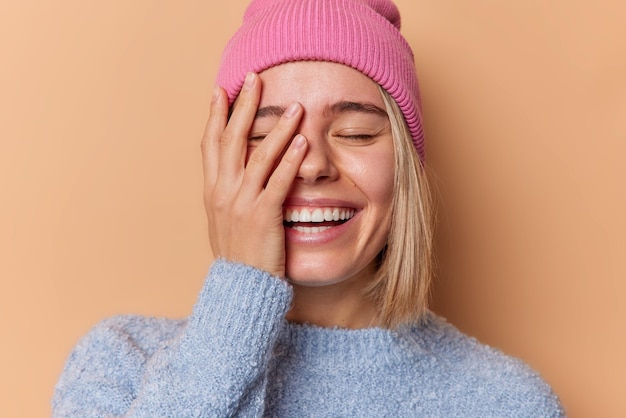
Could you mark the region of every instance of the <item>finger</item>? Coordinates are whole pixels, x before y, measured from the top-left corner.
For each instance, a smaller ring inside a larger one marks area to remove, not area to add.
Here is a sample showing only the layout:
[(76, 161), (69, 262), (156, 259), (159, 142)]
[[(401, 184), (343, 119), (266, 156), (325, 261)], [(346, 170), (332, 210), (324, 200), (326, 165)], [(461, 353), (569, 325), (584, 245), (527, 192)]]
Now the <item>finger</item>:
[(279, 162), (282, 154), (292, 139), (303, 113), (302, 106), (297, 102), (291, 104), (284, 112), (277, 124), (254, 151), (250, 157), (246, 167), (242, 190), (258, 193), (264, 186), (272, 171)]
[(261, 82), (257, 74), (252, 73), (248, 73), (233, 112), (224, 131), (223, 132), (220, 139), (219, 168), (218, 176), (227, 184), (236, 184), (236, 180), (241, 177), (245, 163), (248, 135), (254, 120), (260, 99), (261, 87)]
[(294, 138), (274, 171), (267, 182), (263, 196), (263, 200), (270, 205), (282, 205), (286, 197), (297, 174), (306, 153), (308, 145), (306, 138), (302, 135), (298, 133)]
[(219, 164), (220, 137), (226, 126), (228, 115), (228, 104), (225, 92), (221, 87), (216, 86), (213, 93), (211, 102), (209, 115), (201, 143), (201, 149), (205, 187), (205, 191), (213, 187), (216, 182)]

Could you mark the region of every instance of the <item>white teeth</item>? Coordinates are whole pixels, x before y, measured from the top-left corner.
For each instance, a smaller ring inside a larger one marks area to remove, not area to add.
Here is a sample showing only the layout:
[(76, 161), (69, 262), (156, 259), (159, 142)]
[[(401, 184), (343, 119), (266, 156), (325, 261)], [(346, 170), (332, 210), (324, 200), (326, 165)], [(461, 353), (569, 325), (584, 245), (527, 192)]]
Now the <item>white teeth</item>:
[(311, 222), (312, 220), (310, 211), (306, 209), (302, 209), (300, 212), (299, 221), (302, 222)]
[(315, 209), (312, 214), (311, 219), (312, 222), (323, 222), (324, 220), (324, 214), (323, 210), (318, 208), (319, 209)]
[(356, 210), (337, 208), (324, 207), (326, 208), (318, 208), (312, 209), (308, 208), (296, 209), (285, 209), (284, 220), (288, 222), (316, 222), (333, 221), (346, 220), (352, 218)]
[(294, 229), (300, 232), (307, 234), (312, 234), (321, 232), (327, 230), (331, 228), (330, 226), (312, 227), (299, 226), (295, 226)]

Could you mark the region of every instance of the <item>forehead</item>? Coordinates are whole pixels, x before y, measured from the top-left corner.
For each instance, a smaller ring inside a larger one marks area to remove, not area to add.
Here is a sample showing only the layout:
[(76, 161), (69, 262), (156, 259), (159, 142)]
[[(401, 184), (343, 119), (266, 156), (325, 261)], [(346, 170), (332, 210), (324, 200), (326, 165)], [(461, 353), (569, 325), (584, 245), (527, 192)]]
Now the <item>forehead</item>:
[(335, 63), (314, 61), (301, 61), (282, 64), (263, 71), (260, 75), (263, 85), (261, 100), (260, 106), (280, 105), (284, 106), (295, 101), (300, 102), (306, 109), (313, 110), (341, 101), (368, 102), (384, 108), (384, 104), (376, 83), (360, 72), (347, 66)]

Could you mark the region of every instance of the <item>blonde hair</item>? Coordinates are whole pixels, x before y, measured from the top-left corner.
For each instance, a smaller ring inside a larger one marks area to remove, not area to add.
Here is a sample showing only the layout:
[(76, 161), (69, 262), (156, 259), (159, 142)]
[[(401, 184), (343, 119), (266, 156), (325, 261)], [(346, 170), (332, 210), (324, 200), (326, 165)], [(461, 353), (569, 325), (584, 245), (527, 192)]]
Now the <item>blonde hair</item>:
[(379, 258), (379, 266), (376, 277), (367, 290), (369, 295), (375, 302), (378, 309), (378, 321), (380, 325), (389, 328), (394, 328), (402, 324), (418, 322), (427, 310), (430, 284), (434, 273), (434, 254), (433, 247), (434, 225), (434, 206), (424, 165), (413, 146), (410, 131), (396, 102), (383, 88), (379, 87), (390, 120), (395, 152), (395, 168), (391, 226), (387, 243)]

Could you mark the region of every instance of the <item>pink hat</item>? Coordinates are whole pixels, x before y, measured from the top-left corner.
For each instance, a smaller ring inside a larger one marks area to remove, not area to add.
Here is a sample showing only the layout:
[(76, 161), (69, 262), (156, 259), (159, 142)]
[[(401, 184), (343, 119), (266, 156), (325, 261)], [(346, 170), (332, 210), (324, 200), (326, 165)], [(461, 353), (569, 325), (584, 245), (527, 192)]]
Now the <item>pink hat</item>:
[(295, 61), (328, 61), (347, 65), (363, 73), (382, 86), (396, 101), (403, 113), (412, 136), (413, 142), (420, 158), (424, 159), (424, 142), (422, 125), (421, 104), (412, 50), (400, 32), (400, 16), (397, 8), (390, 0), (253, 0), (245, 13), (242, 25), (229, 42), (224, 51), (216, 82), (227, 91), (231, 104), (239, 93), (247, 71), (258, 72), (283, 63)]

